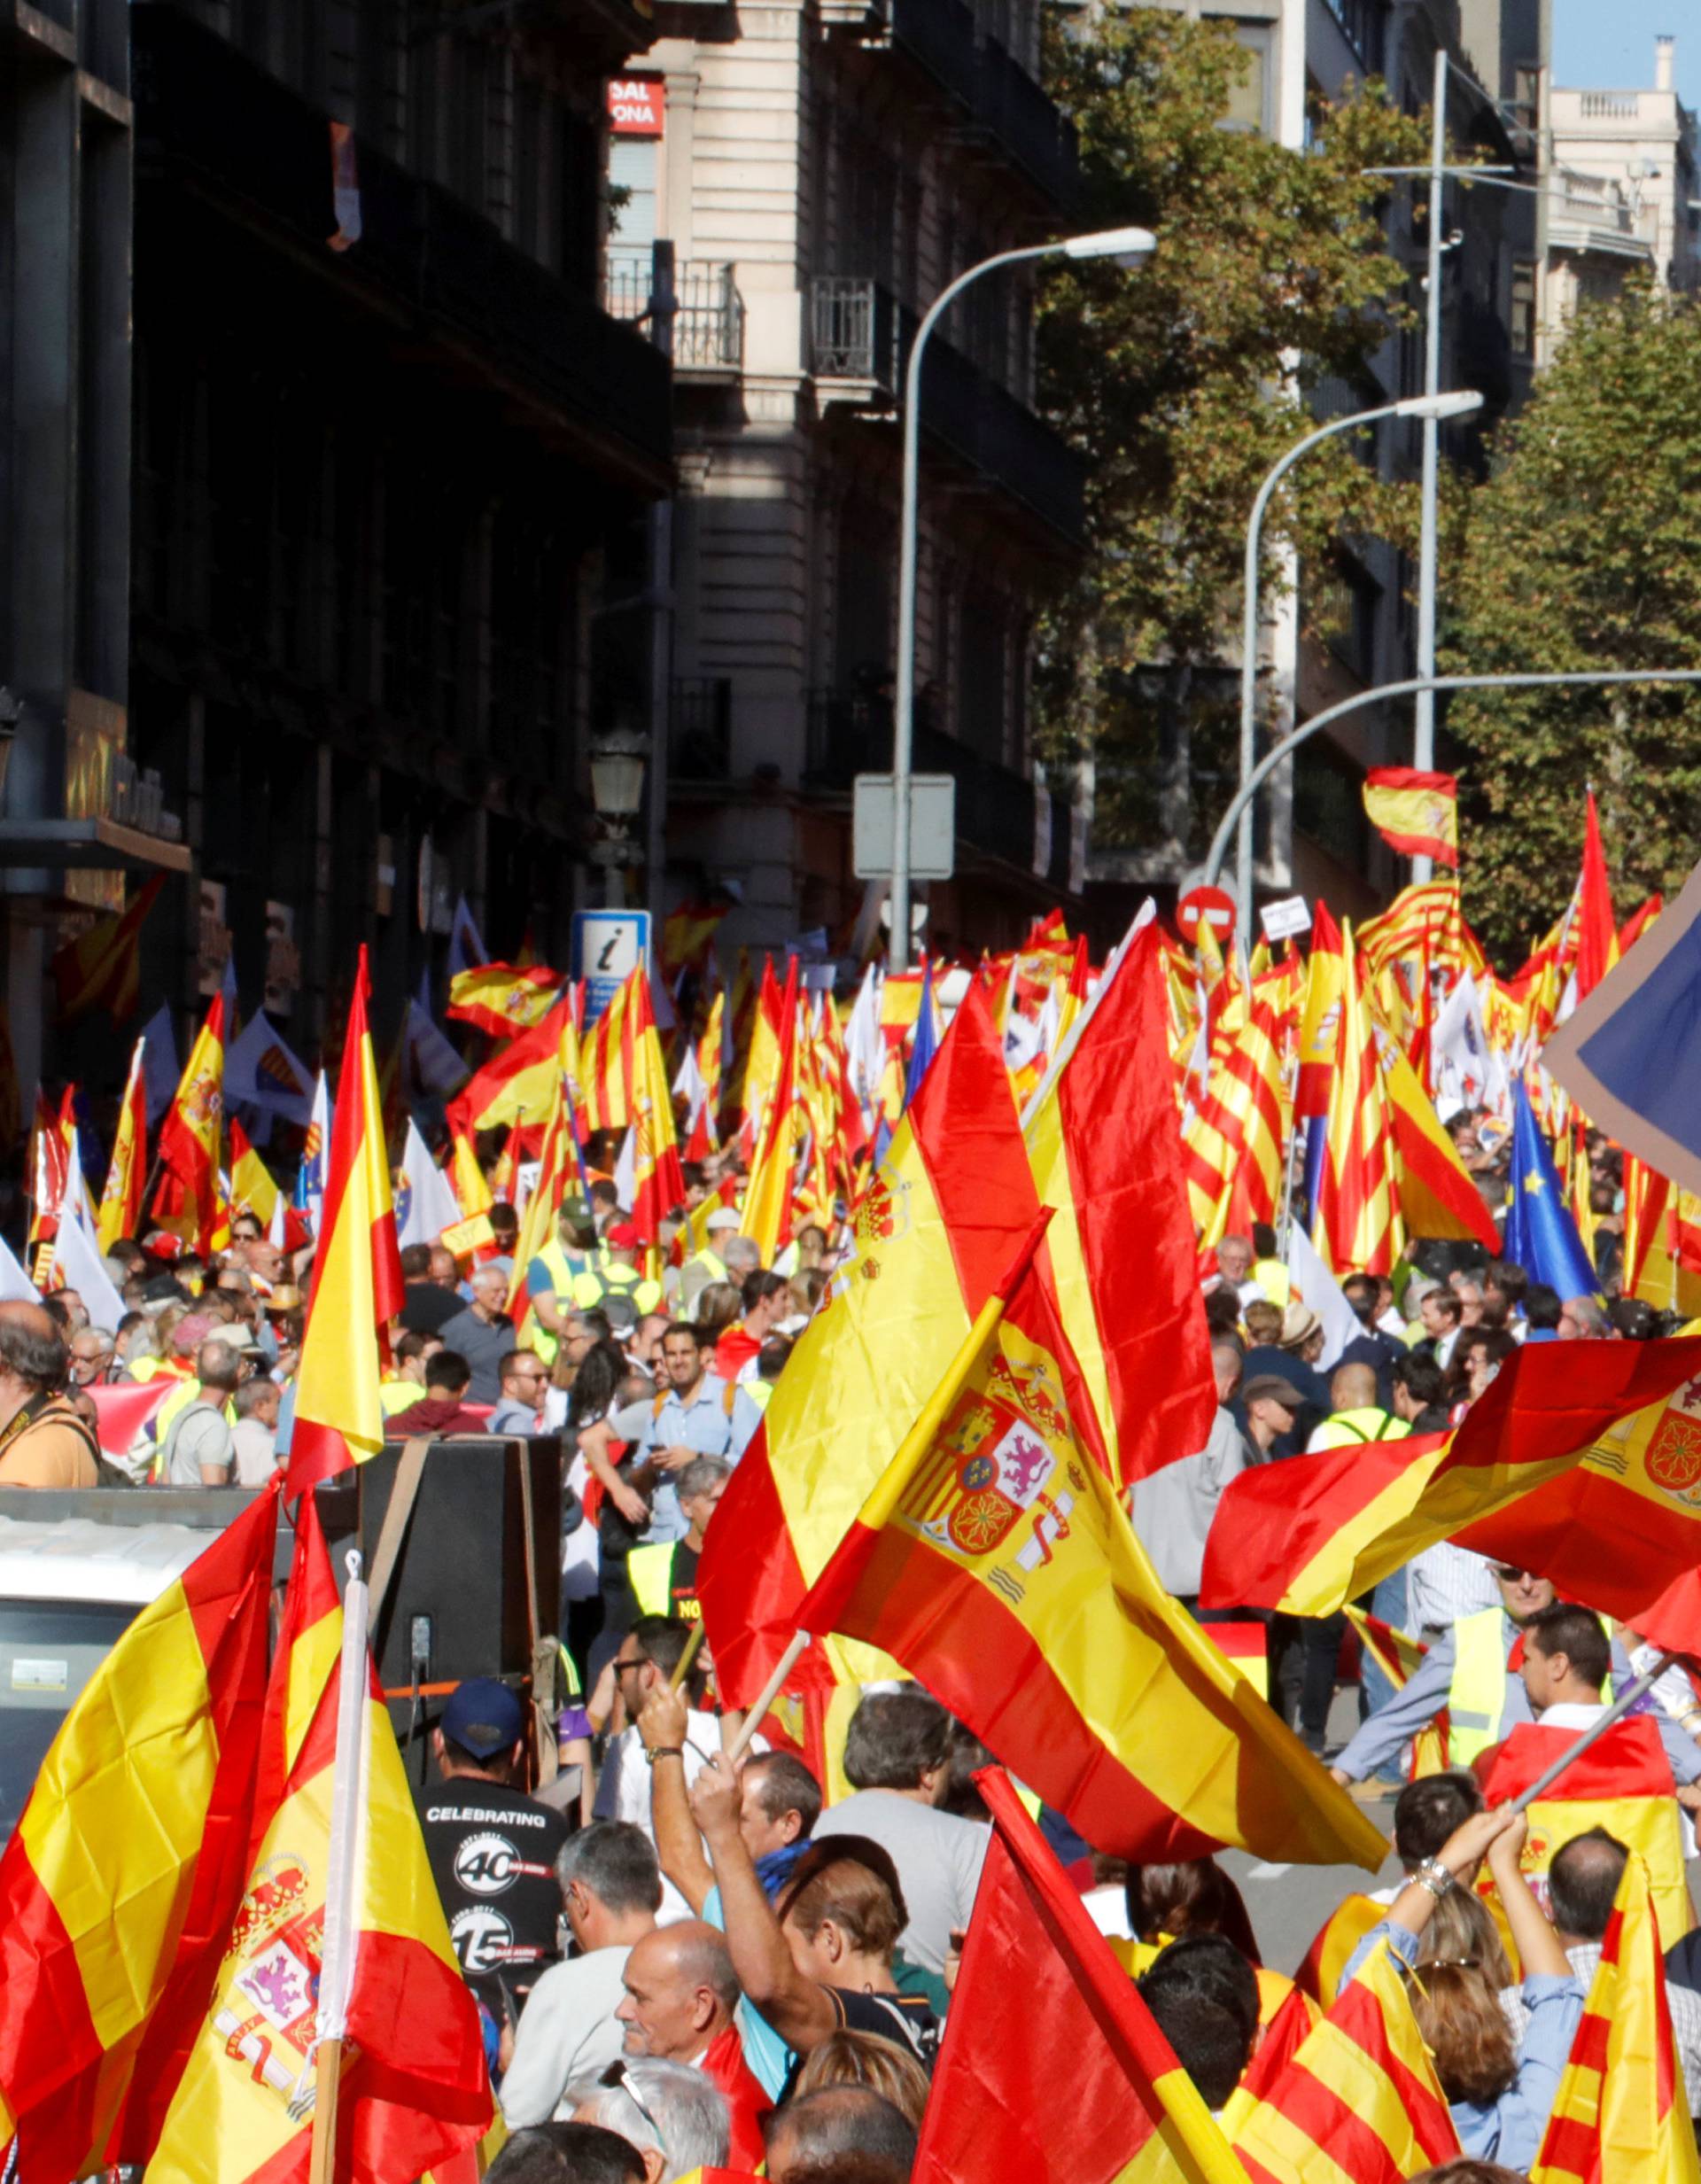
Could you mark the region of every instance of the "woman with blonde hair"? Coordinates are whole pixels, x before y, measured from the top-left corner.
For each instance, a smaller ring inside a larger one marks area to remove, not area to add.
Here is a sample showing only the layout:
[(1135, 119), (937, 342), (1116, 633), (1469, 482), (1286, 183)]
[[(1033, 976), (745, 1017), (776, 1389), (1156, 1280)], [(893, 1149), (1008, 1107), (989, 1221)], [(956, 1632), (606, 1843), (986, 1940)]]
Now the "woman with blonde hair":
[(909, 2053), (882, 2035), (846, 2028), (835, 2031), (810, 2052), (797, 2073), (792, 2091), (795, 2098), (831, 2086), (863, 2086), (893, 2103), (919, 2131), (928, 2093), (928, 2079), (920, 2063)]

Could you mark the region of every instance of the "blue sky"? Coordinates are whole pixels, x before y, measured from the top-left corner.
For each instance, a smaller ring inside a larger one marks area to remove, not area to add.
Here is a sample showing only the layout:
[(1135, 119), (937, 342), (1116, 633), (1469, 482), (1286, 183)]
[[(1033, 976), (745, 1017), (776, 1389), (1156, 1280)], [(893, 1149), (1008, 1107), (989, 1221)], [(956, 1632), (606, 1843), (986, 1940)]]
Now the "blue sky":
[(1701, 21), (1690, 0), (1553, 0), (1553, 81), (1565, 88), (1635, 89), (1651, 88), (1655, 35), (1666, 32), (1676, 35), (1677, 87), (1686, 106), (1701, 108)]

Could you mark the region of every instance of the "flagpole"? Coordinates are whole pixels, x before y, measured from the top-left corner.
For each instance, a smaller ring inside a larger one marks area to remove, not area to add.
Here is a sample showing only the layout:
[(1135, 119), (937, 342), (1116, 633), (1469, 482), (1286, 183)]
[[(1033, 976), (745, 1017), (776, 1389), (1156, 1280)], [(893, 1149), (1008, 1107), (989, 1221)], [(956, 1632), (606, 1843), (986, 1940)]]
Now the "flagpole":
[(735, 1766), (755, 1735), (798, 1659), (812, 1642), (811, 1633), (802, 1629), (796, 1631), (755, 1702), (749, 1708), (732, 1744), (726, 1749), (725, 1756), (729, 1766)]
[(367, 1645), (369, 1603), (359, 1552), (350, 1550), (346, 1558), (347, 1578), (345, 1597), (322, 1958), (313, 2056), (315, 2087), (308, 2184), (333, 2184), (342, 2059), (358, 1934), (357, 1894), (366, 1819), (370, 1662)]
[(1604, 1714), (1511, 1803), (1510, 1810), (1519, 1813), (1537, 1799), (1580, 1757), (1599, 1740), (1647, 1692), (1679, 1656), (1675, 1652), (1667, 1652), (1614, 1699)]

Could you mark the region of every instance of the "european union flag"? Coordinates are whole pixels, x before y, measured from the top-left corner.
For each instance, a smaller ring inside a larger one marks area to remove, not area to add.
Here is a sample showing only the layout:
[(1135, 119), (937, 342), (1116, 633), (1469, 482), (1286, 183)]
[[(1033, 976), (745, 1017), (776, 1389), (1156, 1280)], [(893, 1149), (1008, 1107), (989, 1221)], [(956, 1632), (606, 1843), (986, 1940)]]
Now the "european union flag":
[(1658, 1172), (1690, 1191), (1701, 1191), (1701, 867), (1697, 867), (1677, 899), (1578, 1007), (1545, 1047), (1542, 1062), (1591, 1121)]
[(1600, 1286), (1566, 1203), (1545, 1137), (1534, 1116), (1522, 1080), (1515, 1087), (1515, 1113), (1510, 1179), (1511, 1201), (1504, 1231), (1504, 1256), (1522, 1266), (1532, 1282), (1549, 1285), (1562, 1300), (1595, 1294)]
[(904, 1104), (905, 1110), (919, 1090), (937, 1050), (936, 1015), (933, 996), (931, 960), (926, 966), (906, 1076)]

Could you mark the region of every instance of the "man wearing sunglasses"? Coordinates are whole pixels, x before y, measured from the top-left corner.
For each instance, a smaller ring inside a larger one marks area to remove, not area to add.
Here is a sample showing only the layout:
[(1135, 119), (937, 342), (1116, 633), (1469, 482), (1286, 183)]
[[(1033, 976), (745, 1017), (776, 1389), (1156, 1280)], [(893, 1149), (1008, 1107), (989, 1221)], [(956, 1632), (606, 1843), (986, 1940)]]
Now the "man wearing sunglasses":
[[(1445, 1706), (1449, 1716), (1449, 1760), (1453, 1766), (1470, 1766), (1481, 1753), (1502, 1742), (1514, 1728), (1537, 1719), (1524, 1674), (1526, 1631), (1557, 1597), (1551, 1581), (1512, 1563), (1491, 1565), (1503, 1605), (1462, 1617), (1437, 1638), (1406, 1685), (1364, 1721), (1330, 1768), (1334, 1778), (1345, 1786), (1386, 1772), (1406, 1743)], [(1664, 1714), (1655, 1717), (1679, 1784), (1701, 1777), (1701, 1746)], [(1633, 1675), (1622, 1642), (1612, 1640), (1612, 1675), (1622, 1686)]]

